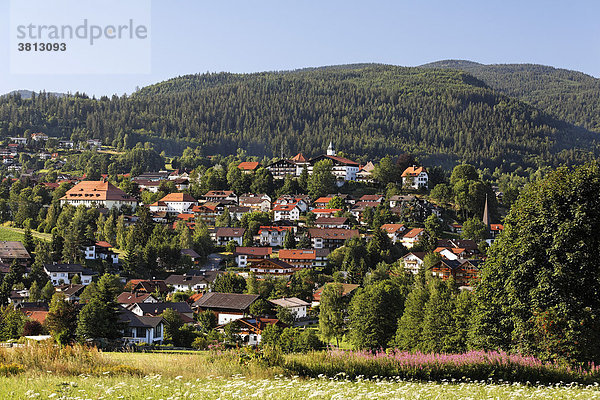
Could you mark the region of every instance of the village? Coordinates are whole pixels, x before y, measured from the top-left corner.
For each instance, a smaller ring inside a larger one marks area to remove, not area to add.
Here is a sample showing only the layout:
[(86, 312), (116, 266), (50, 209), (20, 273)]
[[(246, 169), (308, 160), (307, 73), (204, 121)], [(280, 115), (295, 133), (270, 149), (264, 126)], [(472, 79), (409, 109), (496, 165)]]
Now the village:
[[(53, 294), (59, 292), (64, 300), (81, 308), (86, 287), (98, 281), (103, 273), (112, 273), (124, 287), (116, 297), (123, 328), (119, 340), (126, 345), (160, 345), (166, 342), (167, 321), (163, 314), (170, 309), (188, 329), (200, 329), (197, 315), (211, 311), (216, 317), (211, 329), (223, 333), (233, 323), (239, 345), (258, 345), (267, 326), (310, 328), (318, 327), (321, 295), (327, 285), (340, 284), (346, 303), (377, 265), (368, 265), (352, 271), (344, 251), (355, 246), (364, 249), (373, 247), (386, 256), (376, 258), (394, 265), (394, 274), (425, 275), (446, 281), (451, 278), (461, 290), (471, 290), (478, 277), (479, 265), (486, 259), (481, 241), (462, 237), (462, 225), (455, 220), (442, 219), (447, 214), (440, 202), (430, 201), (428, 169), (422, 166), (409, 164), (400, 174), (399, 190), (357, 195), (343, 190), (349, 183), (376, 186), (376, 166), (372, 161), (363, 165), (337, 154), (332, 141), (324, 154), (310, 159), (301, 154), (262, 165), (259, 161), (242, 161), (237, 164), (238, 175), (249, 178), (260, 170), (270, 175), (276, 188), (285, 182), (313, 176), (327, 163), (330, 192), (313, 198), (307, 193), (277, 195), (265, 193), (237, 193), (233, 190), (209, 190), (196, 198), (188, 190), (198, 177), (191, 170), (179, 169), (144, 172), (129, 178), (141, 195), (135, 196), (115, 185), (106, 174), (95, 180), (58, 173), (54, 182), (38, 182), (50, 194), (64, 187), (64, 194), (56, 199), (55, 206), (97, 210), (102, 221), (111, 214), (118, 215), (125, 227), (133, 229), (143, 218), (189, 238), (202, 228), (210, 241), (211, 254), (200, 254), (191, 246), (180, 249), (179, 259), (184, 259), (184, 267), (164, 265), (162, 276), (137, 276), (122, 266), (134, 263), (132, 252), (107, 240), (107, 236), (89, 235), (76, 243), (79, 253), (41, 265), (48, 282), (42, 291), (45, 295), (34, 294), (21, 283), (10, 287), (9, 304), (38, 326), (29, 337), (46, 337), (45, 321)], [(27, 138), (12, 138), (6, 149), (0, 150), (8, 172), (35, 186), (36, 171), (20, 171), (23, 155), (60, 163), (61, 156), (37, 149), (36, 144), (50, 139), (38, 132)], [(0, 260), (3, 275), (8, 276), (18, 266), (26, 275), (31, 272), (34, 257), (21, 241), (0, 241)], [(486, 198), (481, 221), (484, 227), (483, 243), (489, 245), (503, 229), (502, 224), (492, 223)], [(103, 149), (98, 140), (76, 144), (62, 140), (57, 145), (75, 152), (80, 147), (94, 151)], [(160, 194), (168, 184), (172, 191), (149, 204), (143, 204), (142, 196)], [(249, 281), (256, 285), (276, 286), (281, 289), (248, 291)], [(225, 281), (242, 283), (245, 289), (227, 292)], [(307, 284), (304, 290), (294, 290), (294, 282), (301, 279)], [(420, 223), (406, 217), (408, 213), (418, 214)], [(100, 269), (93, 267), (98, 260), (104, 266)]]

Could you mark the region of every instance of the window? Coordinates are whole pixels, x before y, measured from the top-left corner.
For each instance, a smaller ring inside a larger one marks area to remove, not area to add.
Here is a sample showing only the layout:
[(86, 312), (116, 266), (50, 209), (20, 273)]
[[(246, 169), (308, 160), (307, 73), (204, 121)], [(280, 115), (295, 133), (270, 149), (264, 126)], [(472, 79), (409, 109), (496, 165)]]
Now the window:
[(145, 338), (146, 336), (147, 328), (143, 327), (137, 327), (136, 330), (136, 337), (139, 338)]

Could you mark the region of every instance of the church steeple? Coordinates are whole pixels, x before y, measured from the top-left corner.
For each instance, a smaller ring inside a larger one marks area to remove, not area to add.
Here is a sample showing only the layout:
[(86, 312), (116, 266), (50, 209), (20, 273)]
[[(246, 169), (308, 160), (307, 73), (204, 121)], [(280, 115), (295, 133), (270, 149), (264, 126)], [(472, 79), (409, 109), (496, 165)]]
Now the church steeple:
[(482, 219), (484, 224), (485, 224), (488, 229), (490, 228), (490, 222), (488, 206), (488, 197), (486, 193), (485, 207), (484, 205), (483, 219)]
[(327, 155), (330, 156), (336, 156), (336, 151), (334, 149), (332, 141), (331, 140), (327, 150)]

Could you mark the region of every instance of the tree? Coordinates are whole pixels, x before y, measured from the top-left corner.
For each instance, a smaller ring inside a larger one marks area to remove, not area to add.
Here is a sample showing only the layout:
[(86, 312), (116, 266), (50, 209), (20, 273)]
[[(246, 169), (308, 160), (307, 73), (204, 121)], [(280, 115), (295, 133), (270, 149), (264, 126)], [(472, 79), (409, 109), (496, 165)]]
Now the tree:
[(265, 316), (270, 314), (272, 310), (271, 304), (264, 300), (259, 298), (260, 299), (258, 299), (252, 303), (249, 309), (249, 313), (253, 316)]
[(436, 215), (432, 213), (425, 221), (425, 228), (428, 233), (433, 237), (437, 238), (443, 233), (444, 229), (444, 225), (442, 220)]
[(313, 168), (313, 172), (308, 181), (308, 193), (313, 198), (321, 197), (333, 191), (335, 187), (335, 183), (336, 179), (332, 172), (333, 164), (331, 160), (321, 160), (316, 163)]
[(422, 339), (421, 350), (427, 352), (444, 352), (448, 353), (457, 351), (454, 341), (456, 338), (456, 326), (454, 317), (453, 282), (450, 280), (445, 283), (438, 279), (432, 279), (428, 285), (429, 291), (429, 295), (424, 311), (421, 335)]
[(81, 284), (81, 279), (79, 275), (77, 274), (70, 280), (71, 284)]
[(26, 321), (26, 317), (22, 312), (11, 305), (0, 307), (0, 340), (18, 339), (21, 335)]
[(464, 239), (471, 239), (477, 242), (481, 241), (488, 238), (489, 234), (489, 229), (480, 219), (476, 218), (471, 218), (466, 221), (463, 224), (461, 236)]
[(278, 320), (285, 324), (289, 326), (292, 326), (295, 320), (295, 316), (291, 312), (289, 308), (278, 306), (276, 315)]
[(225, 247), (225, 251), (233, 254), (238, 246), (238, 242), (234, 240), (230, 240), (226, 245)]
[(598, 212), (600, 204), (600, 171), (597, 161), (573, 169), (561, 167), (544, 178), (528, 185), (513, 205), (504, 222), (504, 231), (489, 249), (488, 258), (481, 270), (480, 281), (475, 290), (475, 307), (470, 342), (472, 347), (509, 349), (549, 359), (561, 359), (600, 362), (600, 298), (596, 295), (600, 290), (600, 276), (597, 272), (597, 252), (600, 247), (600, 216)]
[(390, 183), (396, 184), (401, 181), (401, 175), (405, 168), (401, 170), (398, 166), (398, 164), (394, 164), (390, 157), (386, 156), (387, 157), (382, 158), (379, 163), (375, 168), (373, 172), (373, 177), (379, 182), (382, 187), (386, 187)]
[(327, 341), (335, 338), (336, 344), (339, 348), (339, 340), (343, 338), (345, 331), (345, 324), (344, 319), (346, 312), (346, 302), (343, 295), (343, 285), (336, 283), (326, 284), (322, 292), (319, 307), (319, 330), (323, 338)]
[(217, 315), (211, 310), (200, 312), (196, 315), (196, 319), (198, 323), (201, 332), (207, 333), (214, 329), (217, 325), (218, 321)]
[(81, 340), (102, 338), (111, 340), (121, 337), (122, 331), (124, 324), (119, 321), (119, 310), (114, 302), (103, 302), (100, 297), (95, 297), (85, 304), (79, 313), (77, 320), (76, 336)]
[(176, 346), (181, 346), (180, 339), (180, 329), (184, 326), (183, 321), (180, 314), (176, 311), (169, 308), (164, 311), (161, 315), (165, 321), (164, 336), (166, 341), (171, 343)]
[(29, 301), (32, 302), (36, 302), (41, 300), (41, 289), (38, 284), (37, 281), (34, 280), (31, 285), (29, 289)]
[(24, 234), (22, 242), (23, 245), (28, 252), (32, 252), (34, 249), (34, 241), (30, 227), (26, 227), (24, 231)]
[(213, 291), (217, 292), (226, 293), (244, 293), (246, 286), (246, 282), (244, 278), (234, 273), (226, 272), (228, 273), (219, 274), (213, 283)]
[(340, 197), (338, 196), (334, 196), (327, 204), (327, 208), (332, 209), (343, 209), (345, 208), (345, 204), (344, 200)]
[(48, 302), (50, 302), (53, 297), (55, 293), (55, 289), (52, 283), (53, 282), (48, 281), (41, 291), (41, 300)]
[(58, 292), (52, 296), (52, 298), (47, 316), (46, 315), (45, 324), (49, 332), (58, 344), (64, 345), (68, 344), (74, 337), (77, 326), (77, 315), (76, 308), (70, 303), (66, 301), (64, 293)]
[(287, 231), (285, 236), (284, 238), (283, 247), (286, 249), (292, 249), (296, 248), (296, 240), (294, 234), (291, 229)]
[(349, 308), (349, 339), (356, 348), (363, 349), (377, 349), (386, 348), (395, 335), (397, 326), (397, 320), (401, 317), (404, 306), (405, 295), (400, 288), (389, 280), (384, 280), (358, 290), (351, 300)]
[(424, 317), (425, 306), (429, 298), (429, 291), (423, 280), (417, 279), (413, 288), (406, 298), (404, 311), (398, 323), (394, 344), (398, 349), (411, 351), (420, 349), (423, 341), (422, 334), (422, 328)]

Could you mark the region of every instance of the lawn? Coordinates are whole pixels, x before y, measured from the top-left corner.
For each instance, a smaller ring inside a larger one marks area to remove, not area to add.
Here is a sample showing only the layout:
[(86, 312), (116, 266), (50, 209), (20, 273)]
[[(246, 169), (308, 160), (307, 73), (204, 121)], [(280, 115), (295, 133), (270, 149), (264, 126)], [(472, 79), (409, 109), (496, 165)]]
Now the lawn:
[(133, 399), (245, 399), (249, 398), (292, 399), (467, 399), (487, 399), (522, 398), (545, 399), (600, 399), (600, 391), (597, 386), (568, 385), (536, 386), (517, 384), (487, 384), (483, 382), (428, 382), (406, 381), (397, 379), (347, 380), (342, 377), (332, 378), (301, 378), (293, 376), (283, 376), (281, 368), (242, 362), (234, 353), (206, 352), (168, 354), (164, 353), (87, 353), (77, 349), (63, 351), (51, 346), (38, 350), (30, 348), (0, 350), (0, 358), (6, 363), (17, 363), (26, 367), (25, 372), (10, 376), (0, 376), (0, 399)]
[(11, 399), (53, 398), (58, 399), (174, 399), (246, 399), (250, 398), (265, 399), (392, 399), (514, 399), (600, 399), (600, 391), (595, 387), (500, 385), (490, 385), (478, 383), (432, 383), (381, 381), (354, 381), (319, 379), (306, 379), (278, 377), (267, 379), (254, 379), (241, 376), (229, 377), (216, 377), (189, 379), (176, 377), (172, 378), (158, 375), (141, 377), (124, 377), (107, 375), (102, 377), (79, 376), (75, 377), (63, 377), (47, 374), (34, 377), (24, 375), (7, 378), (0, 378), (0, 398)]
[[(24, 230), (19, 228), (4, 226), (0, 226), (0, 241), (22, 241), (24, 234)], [(32, 235), (36, 238), (46, 241), (51, 241), (51, 234), (42, 233), (32, 230)]]

